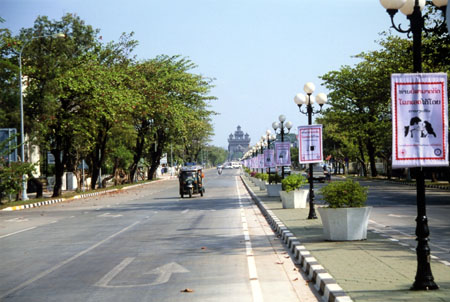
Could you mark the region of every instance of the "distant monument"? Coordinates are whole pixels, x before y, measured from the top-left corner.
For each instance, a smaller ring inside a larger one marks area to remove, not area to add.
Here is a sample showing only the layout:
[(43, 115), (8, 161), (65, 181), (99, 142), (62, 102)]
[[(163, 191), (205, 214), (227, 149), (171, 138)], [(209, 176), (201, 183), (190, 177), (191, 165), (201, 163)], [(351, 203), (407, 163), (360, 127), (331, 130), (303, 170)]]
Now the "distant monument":
[(249, 148), (250, 142), (250, 138), (248, 134), (246, 132), (245, 136), (243, 131), (242, 131), (240, 126), (237, 126), (237, 129), (234, 134), (230, 134), (228, 140), (229, 145), (228, 146), (228, 161), (238, 160), (238, 159), (242, 158), (244, 154)]

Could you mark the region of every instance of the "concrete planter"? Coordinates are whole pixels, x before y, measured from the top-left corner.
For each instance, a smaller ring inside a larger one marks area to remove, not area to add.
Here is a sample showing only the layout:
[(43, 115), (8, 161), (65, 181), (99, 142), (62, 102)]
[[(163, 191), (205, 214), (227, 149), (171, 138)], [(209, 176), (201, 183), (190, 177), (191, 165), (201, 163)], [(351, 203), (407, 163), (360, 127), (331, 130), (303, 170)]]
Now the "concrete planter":
[(296, 190), (288, 192), (284, 191), (279, 191), (282, 202), (283, 208), (287, 209), (294, 208), (306, 208), (307, 199), (309, 190), (304, 189), (300, 189), (302, 190)]
[(280, 184), (267, 184), (266, 187), (268, 196), (271, 197), (273, 197), (280, 196), (280, 192), (282, 189), (282, 185)]
[(260, 189), (260, 190), (264, 190), (266, 189), (266, 185), (265, 181), (261, 180), (260, 179), (258, 185)]
[(367, 239), (367, 229), (369, 217), (372, 207), (350, 208), (331, 208), (319, 207), (317, 209), (322, 221), (325, 240), (336, 241), (342, 241), (363, 240)]

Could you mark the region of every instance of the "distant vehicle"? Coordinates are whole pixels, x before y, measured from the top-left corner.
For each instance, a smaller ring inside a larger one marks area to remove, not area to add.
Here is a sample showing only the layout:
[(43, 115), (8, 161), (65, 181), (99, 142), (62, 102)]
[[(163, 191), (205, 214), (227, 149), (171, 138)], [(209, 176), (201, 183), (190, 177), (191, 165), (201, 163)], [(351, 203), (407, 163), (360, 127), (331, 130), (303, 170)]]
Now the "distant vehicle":
[(218, 164), (217, 169), (223, 169), (223, 165), (219, 165)]
[(203, 181), (204, 175), (202, 171), (202, 166), (186, 166), (181, 168), (179, 176), (179, 193), (182, 199), (186, 193), (190, 199), (193, 194), (199, 194), (203, 196), (205, 192), (205, 188), (203, 186)]
[(226, 169), (232, 169), (233, 167), (231, 163), (227, 162), (228, 163), (225, 163), (223, 168)]
[[(316, 164), (314, 165), (313, 166), (313, 181), (316, 180), (320, 182), (325, 182), (326, 179), (329, 179), (329, 172), (325, 170), (324, 169), (321, 165)], [(310, 172), (309, 174), (309, 167), (308, 170), (307, 168), (303, 174), (309, 181)]]
[(236, 169), (240, 168), (241, 166), (241, 164), (236, 162), (233, 162), (232, 165), (233, 168)]
[[(280, 167), (276, 168), (269, 168), (269, 172), (270, 174), (274, 174), (276, 171), (281, 177), (282, 173), (282, 168)], [(291, 168), (287, 166), (284, 167), (284, 172), (285, 176), (290, 175), (291, 173)]]

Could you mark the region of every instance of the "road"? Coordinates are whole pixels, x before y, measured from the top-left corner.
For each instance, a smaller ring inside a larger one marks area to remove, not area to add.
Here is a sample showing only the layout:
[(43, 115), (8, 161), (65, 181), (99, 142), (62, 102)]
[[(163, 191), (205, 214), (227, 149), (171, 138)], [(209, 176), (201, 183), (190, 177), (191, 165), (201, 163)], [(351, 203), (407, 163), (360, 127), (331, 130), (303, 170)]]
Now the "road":
[[(401, 185), (377, 181), (362, 182), (362, 184), (370, 186), (370, 190), (368, 204), (373, 206), (374, 210), (371, 215), (370, 227), (399, 241), (399, 244), (407, 245), (415, 250), (417, 244), (416, 240), (415, 232), (417, 212), (416, 199), (416, 188), (411, 186)], [(430, 233), (429, 241), (432, 257), (436, 257), (450, 265), (450, 192), (444, 190), (427, 188), (426, 192), (427, 214)]]
[(206, 193), (204, 197), (196, 196), (191, 199), (178, 197), (178, 180), (166, 180), (121, 192), (16, 212), (0, 212), (0, 301), (232, 301), (320, 301), (318, 297), (292, 262), (288, 254), (249, 197), (237, 176), (238, 170), (225, 170), (220, 176), (212, 169), (206, 173)]

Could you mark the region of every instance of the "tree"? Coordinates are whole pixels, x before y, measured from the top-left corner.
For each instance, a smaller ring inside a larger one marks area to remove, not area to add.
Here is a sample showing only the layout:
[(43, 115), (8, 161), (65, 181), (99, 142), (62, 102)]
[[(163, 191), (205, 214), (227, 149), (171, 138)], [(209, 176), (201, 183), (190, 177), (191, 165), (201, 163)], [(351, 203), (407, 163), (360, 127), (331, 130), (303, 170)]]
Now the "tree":
[[(332, 71), (322, 76), (326, 86), (330, 90), (329, 97), (330, 106), (323, 114), (326, 121), (335, 125), (329, 128), (336, 132), (328, 137), (346, 145), (347, 152), (355, 149), (352, 145), (357, 147), (358, 152), (353, 154), (360, 164), (363, 170), (363, 174), (368, 175), (365, 169), (366, 153), (369, 159), (372, 176), (376, 176), (377, 172), (375, 163), (376, 157), (382, 154), (386, 160), (391, 149), (390, 132), (391, 127), (390, 96), (390, 74), (394, 72), (407, 72), (405, 61), (405, 51), (410, 45), (409, 41), (388, 35), (384, 40), (379, 41), (382, 49), (357, 55), (356, 57), (362, 60), (353, 67), (344, 66), (338, 71)], [(344, 133), (346, 138), (341, 137)]]
[[(132, 178), (142, 154), (145, 158), (149, 166), (147, 178), (152, 179), (160, 162), (160, 158), (170, 143), (186, 145), (186, 142), (198, 141), (197, 136), (202, 138), (203, 143), (207, 141), (212, 132), (204, 129), (212, 129), (209, 117), (213, 112), (207, 110), (207, 101), (215, 98), (208, 95), (211, 85), (211, 80), (190, 72), (195, 66), (190, 60), (176, 56), (159, 56), (154, 59), (146, 61), (135, 68), (143, 77), (139, 79), (138, 86), (144, 98), (137, 105), (133, 115), (134, 126), (137, 131), (136, 141), (134, 149), (134, 160), (130, 168), (130, 174)], [(196, 148), (197, 154), (200, 148)]]

